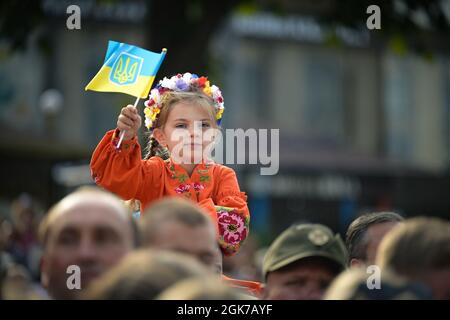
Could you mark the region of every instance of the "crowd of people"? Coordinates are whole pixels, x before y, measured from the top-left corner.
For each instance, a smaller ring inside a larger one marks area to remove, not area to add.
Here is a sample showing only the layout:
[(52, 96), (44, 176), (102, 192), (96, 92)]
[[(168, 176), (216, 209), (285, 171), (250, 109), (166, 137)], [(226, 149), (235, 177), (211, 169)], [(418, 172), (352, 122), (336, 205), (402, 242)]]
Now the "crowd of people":
[[(232, 168), (214, 162), (209, 150), (219, 132), (224, 109), (224, 101), (221, 91), (206, 78), (188, 72), (160, 80), (145, 102), (145, 125), (150, 132), (144, 159), (137, 136), (143, 121), (135, 105), (128, 105), (121, 109), (115, 129), (106, 132), (92, 154), (90, 166), (92, 178), (98, 187), (84, 187), (66, 196), (52, 207), (41, 219), (31, 205), (29, 197), (22, 197), (12, 207), (12, 224), (5, 220), (1, 225), (1, 297), (7, 299), (285, 299), (291, 300), (318, 299), (450, 299), (450, 222), (434, 218), (405, 219), (394, 212), (376, 212), (359, 216), (349, 227), (344, 240), (325, 225), (308, 223), (294, 224), (280, 234), (251, 267), (244, 247), (251, 248), (250, 225), (251, 216), (246, 193), (241, 191), (236, 174)], [(239, 253), (244, 264), (230, 263)]]
[[(137, 218), (126, 203), (113, 194), (96, 187), (82, 187), (59, 201), (42, 218), (30, 205), (30, 199), (22, 197), (12, 204), (14, 222), (3, 220), (1, 226), (1, 299), (158, 299), (181, 300), (212, 299), (226, 300), (257, 299), (274, 300), (281, 299), (296, 300), (329, 299), (337, 300), (360, 299), (450, 299), (450, 222), (430, 217), (405, 218), (393, 212), (376, 212), (359, 216), (350, 224), (344, 239), (325, 225), (306, 223), (294, 224), (277, 236), (267, 249), (262, 260), (259, 279), (235, 279), (222, 267), (227, 258), (221, 250), (217, 237), (217, 229), (205, 209), (190, 201), (177, 197), (166, 197), (151, 204)], [(78, 268), (79, 272), (71, 272), (73, 266)]]

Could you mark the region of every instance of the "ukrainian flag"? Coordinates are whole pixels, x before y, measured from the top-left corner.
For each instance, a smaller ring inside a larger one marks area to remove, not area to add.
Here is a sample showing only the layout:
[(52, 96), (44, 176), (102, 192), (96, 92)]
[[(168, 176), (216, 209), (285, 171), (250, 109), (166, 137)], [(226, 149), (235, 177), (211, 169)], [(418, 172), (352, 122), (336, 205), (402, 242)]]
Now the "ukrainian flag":
[(107, 92), (119, 92), (128, 94), (136, 97), (143, 98), (147, 97), (158, 70), (164, 58), (166, 53), (165, 49), (160, 53), (151, 52), (138, 47), (123, 43), (113, 41), (109, 41), (106, 56), (103, 65), (100, 70), (84, 89), (89, 90)]

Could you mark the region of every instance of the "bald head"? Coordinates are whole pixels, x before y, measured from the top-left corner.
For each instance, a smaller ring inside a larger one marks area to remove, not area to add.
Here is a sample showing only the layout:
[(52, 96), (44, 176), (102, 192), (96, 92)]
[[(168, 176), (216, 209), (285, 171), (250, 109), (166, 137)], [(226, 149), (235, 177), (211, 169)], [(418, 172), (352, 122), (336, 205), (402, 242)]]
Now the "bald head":
[(81, 275), (81, 291), (94, 279), (114, 265), (127, 253), (133, 249), (134, 236), (132, 224), (129, 214), (121, 201), (116, 196), (96, 188), (85, 187), (65, 197), (52, 208), (42, 222), (40, 228), (40, 235), (44, 250), (42, 265), (42, 284), (47, 287), (50, 295), (54, 298), (61, 299), (75, 298), (79, 290), (68, 290), (67, 285), (67, 278), (71, 275), (67, 273), (67, 268), (72, 265), (79, 266)]
[[(111, 220), (112, 223), (127, 224), (126, 229), (132, 231), (132, 227), (128, 226), (130, 223), (129, 215), (127, 209), (119, 198), (112, 194), (95, 187), (83, 187), (65, 197), (53, 206), (48, 212), (46, 216), (41, 222), (39, 230), (39, 235), (43, 246), (46, 246), (48, 239), (55, 228), (72, 222), (72, 220), (77, 220), (81, 223), (87, 219), (104, 221), (103, 216), (107, 216), (107, 220)], [(88, 213), (95, 211), (93, 215)]]

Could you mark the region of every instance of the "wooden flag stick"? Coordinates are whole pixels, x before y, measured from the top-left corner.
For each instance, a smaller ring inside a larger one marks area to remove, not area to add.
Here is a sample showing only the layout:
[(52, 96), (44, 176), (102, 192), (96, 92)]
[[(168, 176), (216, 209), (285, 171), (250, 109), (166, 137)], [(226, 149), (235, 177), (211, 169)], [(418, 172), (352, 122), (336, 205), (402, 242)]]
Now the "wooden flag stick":
[[(117, 144), (116, 149), (119, 149), (122, 142), (125, 134), (126, 132), (125, 130), (121, 132), (120, 137), (120, 138)], [(137, 98), (134, 104), (134, 108), (136, 108), (140, 99), (140, 97), (137, 97)]]

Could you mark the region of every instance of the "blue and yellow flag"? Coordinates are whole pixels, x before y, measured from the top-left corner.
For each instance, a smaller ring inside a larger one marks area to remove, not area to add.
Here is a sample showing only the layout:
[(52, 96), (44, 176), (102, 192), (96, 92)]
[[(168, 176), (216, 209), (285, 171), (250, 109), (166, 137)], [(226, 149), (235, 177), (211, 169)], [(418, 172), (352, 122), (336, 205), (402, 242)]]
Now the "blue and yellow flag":
[(147, 97), (158, 70), (165, 56), (166, 51), (165, 49), (160, 53), (151, 52), (138, 47), (123, 43), (113, 41), (109, 41), (104, 63), (100, 70), (84, 89), (105, 92), (119, 92), (128, 94), (136, 97), (143, 98)]

